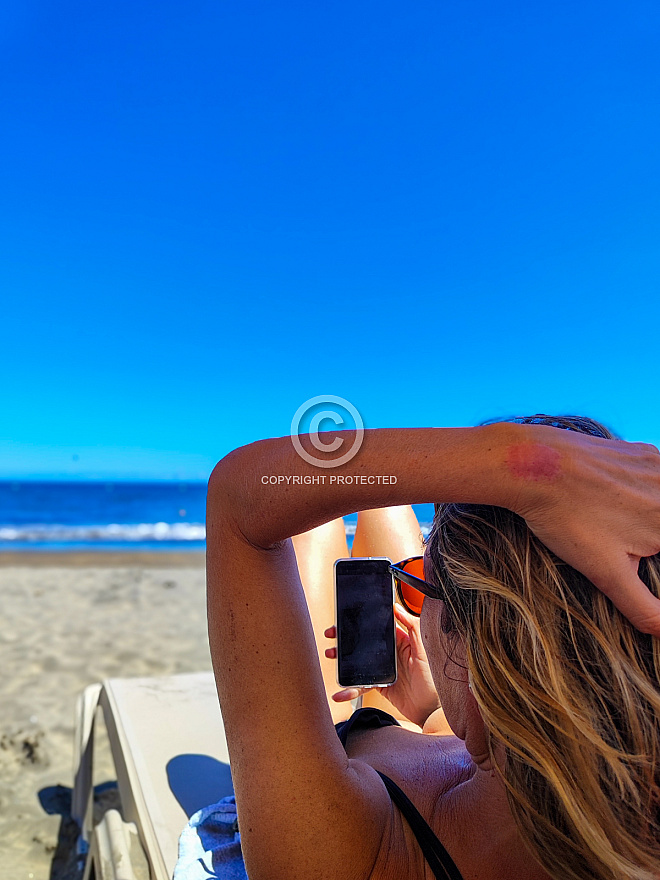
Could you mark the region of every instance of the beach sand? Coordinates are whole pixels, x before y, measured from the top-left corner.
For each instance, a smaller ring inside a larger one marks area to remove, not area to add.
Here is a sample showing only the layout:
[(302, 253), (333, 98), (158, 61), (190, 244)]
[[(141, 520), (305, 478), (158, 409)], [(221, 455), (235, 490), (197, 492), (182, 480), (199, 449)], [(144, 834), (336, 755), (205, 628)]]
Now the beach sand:
[[(211, 665), (206, 627), (205, 578), (202, 553), (96, 553), (70, 554), (58, 553), (0, 554), (0, 667), (3, 671), (0, 686), (0, 880), (73, 880), (78, 877), (70, 847), (75, 830), (67, 817), (72, 779), (74, 709), (76, 697), (86, 685), (108, 677), (152, 676), (209, 670)], [(113, 782), (114, 774), (107, 750), (100, 748), (95, 784)], [(111, 785), (102, 797), (112, 800), (116, 795)]]

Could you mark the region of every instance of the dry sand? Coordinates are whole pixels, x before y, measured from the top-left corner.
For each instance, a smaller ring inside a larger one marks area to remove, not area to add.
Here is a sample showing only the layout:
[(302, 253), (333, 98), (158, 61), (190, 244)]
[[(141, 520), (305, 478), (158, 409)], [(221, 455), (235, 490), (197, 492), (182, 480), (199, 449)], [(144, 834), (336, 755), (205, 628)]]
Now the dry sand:
[[(0, 686), (0, 880), (73, 880), (78, 877), (70, 845), (75, 830), (67, 817), (72, 779), (73, 720), (76, 697), (85, 686), (104, 678), (161, 675), (207, 670), (211, 668), (206, 628), (205, 579), (201, 554), (110, 554), (0, 554), (0, 667), (3, 671)], [(101, 753), (96, 783), (111, 782), (114, 776), (108, 755)], [(113, 799), (112, 786), (102, 796)]]

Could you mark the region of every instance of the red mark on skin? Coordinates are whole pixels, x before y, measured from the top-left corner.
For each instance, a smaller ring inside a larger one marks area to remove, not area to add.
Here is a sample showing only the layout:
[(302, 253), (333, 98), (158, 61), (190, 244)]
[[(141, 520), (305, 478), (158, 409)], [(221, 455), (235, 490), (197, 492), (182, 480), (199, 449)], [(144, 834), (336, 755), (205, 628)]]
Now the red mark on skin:
[(551, 480), (557, 477), (560, 472), (561, 455), (558, 451), (546, 446), (529, 443), (525, 443), (509, 447), (506, 460), (506, 464), (513, 475), (523, 479), (536, 481)]

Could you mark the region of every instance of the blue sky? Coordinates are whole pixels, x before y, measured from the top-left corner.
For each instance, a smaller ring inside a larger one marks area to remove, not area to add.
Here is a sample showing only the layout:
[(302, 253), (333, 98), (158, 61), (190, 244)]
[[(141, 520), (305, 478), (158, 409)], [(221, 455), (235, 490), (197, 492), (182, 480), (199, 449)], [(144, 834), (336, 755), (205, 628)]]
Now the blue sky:
[(626, 438), (660, 442), (657, 335), (660, 313), (660, 6), (650, 1), (535, 4), (516, 2), (324, 3), (197, 0), (175, 3), (8, 0), (0, 11), (0, 193), (0, 295), (0, 476), (204, 476), (227, 450), (257, 438), (287, 433), (296, 407), (316, 394), (339, 394), (357, 406), (367, 427), (470, 424), (495, 415), (536, 412), (578, 412), (600, 418)]

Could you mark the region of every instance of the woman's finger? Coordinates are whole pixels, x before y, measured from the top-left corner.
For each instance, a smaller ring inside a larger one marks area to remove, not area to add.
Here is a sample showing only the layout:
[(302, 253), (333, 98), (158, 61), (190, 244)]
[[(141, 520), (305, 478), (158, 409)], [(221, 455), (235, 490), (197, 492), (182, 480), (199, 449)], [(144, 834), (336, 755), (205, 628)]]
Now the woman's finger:
[(329, 647), (331, 648), (326, 648), (324, 653), (325, 653), (326, 658), (331, 659), (336, 659), (337, 655), (337, 651), (336, 647)]
[(337, 626), (333, 625), (329, 627), (324, 631), (324, 636), (327, 638), (332, 639), (336, 638), (336, 627)]
[(640, 631), (660, 637), (660, 600), (654, 596), (638, 576), (640, 557), (631, 556), (619, 567), (615, 563), (608, 567), (608, 576), (606, 581), (597, 573), (587, 573), (582, 569), (597, 587), (609, 597), (623, 615)]
[(410, 638), (407, 631), (397, 625), (396, 632), (396, 644), (397, 654), (399, 658), (399, 662), (406, 662), (410, 654)]
[(397, 620), (405, 626), (407, 630), (417, 628), (419, 619), (414, 617), (408, 612), (399, 603), (395, 603), (395, 616)]
[(422, 643), (420, 629), (419, 618), (413, 616), (397, 603), (395, 606), (395, 617), (406, 629), (415, 655), (425, 657), (426, 653)]
[(333, 694), (332, 697), (333, 701), (338, 702), (347, 702), (358, 698), (362, 694), (366, 692), (364, 689), (354, 687), (343, 689)]

